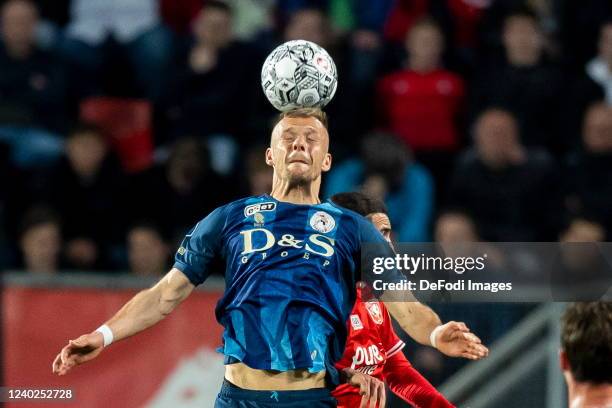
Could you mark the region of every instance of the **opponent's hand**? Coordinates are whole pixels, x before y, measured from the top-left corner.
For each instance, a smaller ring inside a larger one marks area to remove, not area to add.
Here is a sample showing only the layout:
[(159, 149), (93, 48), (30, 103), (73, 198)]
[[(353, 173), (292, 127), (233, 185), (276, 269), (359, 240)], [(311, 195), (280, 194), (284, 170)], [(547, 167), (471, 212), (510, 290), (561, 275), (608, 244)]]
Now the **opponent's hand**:
[(343, 371), (346, 375), (348, 384), (358, 387), (360, 389), (359, 394), (362, 395), (361, 403), (359, 408), (384, 408), (386, 401), (385, 387), (383, 382), (371, 376), (361, 373), (349, 368), (345, 368)]
[(465, 323), (450, 321), (442, 326), (436, 336), (436, 348), (445, 355), (453, 357), (462, 357), (473, 360), (478, 360), (487, 356), (489, 352), (488, 348), (483, 345), (480, 339), (469, 330)]
[(52, 372), (60, 375), (65, 375), (74, 367), (89, 361), (98, 356), (103, 349), (104, 342), (102, 334), (96, 331), (92, 333), (81, 336), (74, 340), (69, 340), (69, 342), (56, 357), (52, 365)]

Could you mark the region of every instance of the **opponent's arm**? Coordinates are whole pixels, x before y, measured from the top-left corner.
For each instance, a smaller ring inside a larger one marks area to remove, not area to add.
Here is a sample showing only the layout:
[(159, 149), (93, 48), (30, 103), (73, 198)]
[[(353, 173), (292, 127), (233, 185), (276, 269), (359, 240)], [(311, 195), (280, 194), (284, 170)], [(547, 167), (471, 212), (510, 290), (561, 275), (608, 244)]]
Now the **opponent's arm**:
[(423, 345), (431, 345), (430, 336), (433, 330), (442, 324), (438, 315), (430, 308), (414, 299), (413, 301), (398, 301), (394, 299), (389, 299), (385, 301), (385, 294), (382, 299), (386, 307), (402, 328), (413, 339)]
[[(112, 335), (113, 341), (121, 340), (138, 333), (156, 324), (173, 311), (192, 291), (195, 287), (183, 273), (174, 267), (170, 272), (151, 288), (141, 291), (122, 307), (106, 324)], [(62, 375), (66, 374), (75, 366), (86, 362), (98, 356), (104, 347), (104, 335), (99, 331), (95, 331), (72, 340), (62, 349), (53, 362), (53, 372)]]
[(399, 299), (393, 294), (386, 292), (381, 298), (389, 311), (406, 333), (419, 343), (434, 347), (444, 354), (453, 357), (462, 357), (475, 360), (488, 356), (488, 350), (477, 336), (470, 332), (465, 323), (452, 321), (442, 324), (439, 317), (432, 309), (416, 300), (411, 301), (403, 299)]
[(407, 402), (418, 408), (422, 407), (437, 408), (454, 408), (454, 405), (447, 401), (442, 394), (438, 391), (411, 365), (402, 352), (397, 352), (387, 359), (383, 367), (383, 371), (386, 382), (392, 392)]

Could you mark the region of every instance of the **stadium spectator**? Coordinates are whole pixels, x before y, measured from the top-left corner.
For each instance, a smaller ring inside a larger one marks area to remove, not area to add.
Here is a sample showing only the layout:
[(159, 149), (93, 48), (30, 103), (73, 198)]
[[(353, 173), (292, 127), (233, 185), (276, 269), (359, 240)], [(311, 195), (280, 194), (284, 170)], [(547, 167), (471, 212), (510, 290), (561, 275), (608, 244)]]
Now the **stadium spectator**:
[(477, 75), (472, 86), (472, 99), (471, 106), (476, 114), (492, 106), (501, 106), (513, 113), (517, 120), (521, 131), (521, 141), (528, 146), (545, 146), (556, 144), (553, 138), (558, 130), (555, 126), (560, 108), (562, 79), (560, 70), (546, 62), (544, 57), (544, 37), (538, 21), (534, 15), (524, 10), (507, 16), (504, 21), (502, 37), (505, 54), (502, 60), (483, 64), (483, 71)]
[(545, 151), (536, 148), (528, 149), (520, 141), (518, 125), (515, 118), (510, 112), (500, 109), (491, 109), (482, 113), (477, 120), (474, 127), (475, 147), (464, 152), (458, 161), (450, 188), (449, 200), (451, 205), (466, 209), (475, 215), (483, 239), (495, 241), (531, 241), (546, 237), (550, 238), (558, 212), (554, 206), (558, 196), (558, 181), (550, 178), (555, 174), (555, 168), (551, 158)]
[(444, 48), (444, 39), (438, 25), (431, 20), (422, 20), (415, 24), (406, 37), (405, 46), (408, 53), (405, 70), (399, 71), (386, 76), (378, 83), (378, 99), (381, 105), (384, 126), (400, 136), (411, 148), (418, 152), (432, 150), (453, 150), (459, 146), (459, 135), (456, 127), (456, 123), (464, 94), (464, 83), (460, 77), (442, 68), (441, 56)]
[(128, 257), (130, 272), (138, 276), (160, 276), (164, 274), (168, 266), (170, 253), (170, 249), (168, 245), (164, 240), (160, 230), (154, 224), (148, 223), (140, 223), (135, 225), (128, 231), (127, 240)]
[(559, 29), (559, 5), (547, 0), (499, 0), (490, 2), (482, 19), (479, 33), (481, 42), (488, 52), (494, 52), (503, 47), (503, 31), (504, 21), (509, 15), (526, 12), (532, 14), (542, 29), (542, 33), (545, 37), (545, 47), (557, 51), (556, 36)]
[(0, 56), (0, 140), (12, 146), (14, 162), (23, 166), (36, 165), (60, 156), (62, 148), (62, 138), (50, 131), (62, 130), (65, 119), (65, 80), (63, 67), (55, 57), (36, 46), (35, 35), (38, 24), (38, 14), (35, 4), (28, 0), (11, 0), (4, 3), (0, 10), (0, 31), (1, 35)]
[(107, 266), (108, 254), (111, 246), (121, 241), (125, 220), (125, 203), (120, 199), (124, 194), (124, 176), (116, 159), (109, 151), (103, 136), (98, 128), (90, 125), (83, 124), (75, 128), (67, 138), (65, 158), (54, 168), (52, 180), (48, 187), (48, 199), (63, 220), (63, 229), (66, 245), (65, 249), (68, 266), (75, 268), (101, 268)]
[(582, 218), (578, 217), (571, 220), (565, 230), (560, 234), (560, 242), (604, 242), (606, 235), (605, 230), (602, 225), (590, 219)]
[(401, 43), (412, 28), (418, 21), (428, 15), (440, 24), (448, 43), (445, 60), (452, 67), (468, 73), (476, 61), (476, 53), (482, 41), (480, 37), (483, 17), (489, 13), (489, 9), (495, 6), (500, 1), (492, 2), (479, 2), (467, 0), (436, 1), (426, 0), (415, 1), (411, 0), (399, 0), (393, 2), (393, 7), (388, 16), (385, 26), (385, 38), (394, 43)]
[(134, 176), (130, 190), (129, 209), (130, 218), (152, 220), (173, 243), (186, 232), (189, 226), (217, 207), (224, 198), (236, 195), (236, 188), (224, 183), (222, 179), (211, 170), (209, 152), (204, 143), (197, 139), (191, 138), (181, 138), (173, 145), (167, 162)]
[[(264, 59), (248, 44), (236, 41), (232, 32), (233, 16), (231, 8), (224, 2), (212, 0), (207, 2), (193, 22), (193, 39), (188, 51), (182, 54), (172, 72), (169, 86), (161, 103), (161, 108), (165, 116), (168, 133), (174, 138), (187, 134), (206, 136), (213, 134), (227, 135), (245, 143), (253, 141), (253, 134), (246, 135), (254, 106), (261, 96), (259, 70)], [(244, 114), (243, 119), (235, 121), (235, 110), (239, 105)]]
[[(165, 83), (163, 79), (172, 57), (173, 49), (173, 40), (171, 32), (161, 22), (158, 0), (125, 0), (117, 2), (109, 2), (105, 0), (71, 0), (70, 5), (70, 20), (58, 45), (60, 53), (101, 86), (101, 77), (107, 67), (111, 55), (109, 51), (115, 45), (120, 47), (124, 56), (134, 72), (134, 81), (138, 84), (140, 93), (151, 99), (158, 98)], [(95, 92), (100, 90), (93, 88), (87, 92)]]
[(60, 257), (62, 244), (61, 229), (58, 217), (49, 209), (42, 207), (36, 207), (29, 210), (24, 217), (19, 245), (23, 260), (23, 268), (26, 272), (49, 274), (56, 273), (60, 265)]
[(434, 234), (435, 241), (439, 243), (453, 243), (476, 242), (480, 240), (477, 228), (473, 219), (465, 212), (457, 210), (446, 210), (439, 214), (435, 223)]
[(444, 40), (440, 27), (431, 20), (421, 20), (414, 25), (405, 40), (405, 47), (408, 53), (405, 69), (390, 74), (382, 78), (377, 85), (378, 101), (383, 127), (397, 134), (415, 152), (416, 158), (431, 171), (438, 187), (446, 181), (450, 167), (451, 159), (460, 144), (460, 135), (457, 127), (464, 95), (464, 82), (460, 77), (442, 67), (442, 53), (444, 49)]
[(572, 218), (560, 235), (560, 255), (551, 269), (555, 272), (551, 277), (553, 300), (576, 301), (587, 301), (602, 298), (612, 285), (611, 274), (611, 267), (605, 255), (601, 250), (598, 243), (606, 241), (606, 233), (604, 228), (596, 219), (581, 216)]
[(604, 92), (606, 103), (612, 106), (612, 20), (601, 26), (598, 42), (598, 55), (590, 61), (586, 66), (586, 71), (591, 80), (592, 80), (600, 86)]
[(603, 407), (612, 406), (612, 371), (609, 367), (612, 363), (612, 303), (602, 302), (581, 302), (570, 304), (562, 317), (561, 332), (561, 351), (559, 355), (560, 363), (568, 388), (568, 406), (574, 408)]
[(580, 134), (585, 114), (589, 106), (596, 102), (603, 100), (612, 106), (612, 58), (612, 19), (611, 22), (601, 26), (598, 44), (599, 51), (597, 56), (590, 60), (586, 66), (582, 66), (577, 74), (568, 77), (567, 84), (567, 97), (564, 98), (562, 115), (559, 119), (563, 129), (559, 136), (564, 138), (563, 143), (566, 151), (580, 148), (581, 140), (575, 136)]
[(429, 231), (434, 202), (434, 192), (433, 183), (430, 173), (420, 164), (413, 162), (409, 150), (395, 135), (383, 133), (372, 133), (364, 139), (361, 146), (361, 155), (357, 158), (349, 159), (337, 165), (328, 176), (324, 196), (329, 197), (337, 193), (361, 190), (368, 195), (384, 201), (388, 209), (389, 216), (395, 228), (398, 241), (405, 242), (424, 242), (429, 240)]
[(284, 37), (285, 41), (302, 39), (313, 42), (326, 49), (330, 48), (333, 44), (331, 29), (329, 22), (325, 13), (321, 8), (309, 8), (303, 7), (297, 9), (288, 16), (288, 20), (284, 32)]
[(585, 116), (582, 135), (582, 148), (572, 154), (569, 159), (567, 174), (564, 178), (566, 187), (565, 196), (565, 202), (566, 210), (572, 215), (586, 214), (599, 220), (610, 233), (612, 229), (612, 186), (609, 181), (612, 177), (612, 108), (603, 103), (596, 103), (590, 107)]

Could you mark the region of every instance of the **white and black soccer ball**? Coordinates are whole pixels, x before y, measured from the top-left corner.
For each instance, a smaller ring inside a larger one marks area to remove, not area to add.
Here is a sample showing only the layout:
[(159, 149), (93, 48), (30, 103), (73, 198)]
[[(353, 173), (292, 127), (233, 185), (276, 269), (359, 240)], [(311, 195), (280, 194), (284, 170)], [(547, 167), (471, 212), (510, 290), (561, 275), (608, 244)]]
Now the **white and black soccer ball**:
[(337, 71), (334, 61), (323, 48), (312, 42), (304, 40), (293, 40), (280, 45), (270, 53), (263, 65), (261, 75), (262, 88), (267, 98), (276, 109), (284, 111), (302, 107), (323, 107), (328, 104), (335, 94), (337, 86)]

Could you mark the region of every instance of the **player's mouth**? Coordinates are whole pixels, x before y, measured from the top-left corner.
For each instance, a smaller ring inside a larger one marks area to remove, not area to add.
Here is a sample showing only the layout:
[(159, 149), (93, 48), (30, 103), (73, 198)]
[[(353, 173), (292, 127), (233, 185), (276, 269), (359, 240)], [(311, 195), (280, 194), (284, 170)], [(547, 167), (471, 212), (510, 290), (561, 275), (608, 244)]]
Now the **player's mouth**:
[(291, 158), (288, 160), (288, 164), (296, 163), (300, 163), (308, 165), (310, 164), (310, 161), (305, 158), (295, 157), (296, 158)]

